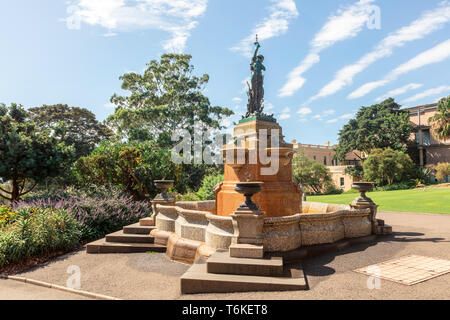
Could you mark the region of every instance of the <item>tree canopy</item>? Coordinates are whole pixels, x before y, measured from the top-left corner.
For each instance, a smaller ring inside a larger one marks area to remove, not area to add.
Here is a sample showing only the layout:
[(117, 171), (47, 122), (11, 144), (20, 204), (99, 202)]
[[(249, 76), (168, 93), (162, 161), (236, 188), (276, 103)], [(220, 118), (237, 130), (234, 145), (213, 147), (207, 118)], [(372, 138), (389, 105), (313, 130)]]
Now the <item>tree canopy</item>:
[(408, 155), (402, 151), (394, 150), (390, 147), (385, 149), (375, 149), (363, 163), (364, 173), (364, 178), (368, 181), (373, 181), (380, 185), (386, 184), (391, 185), (395, 182), (400, 182), (405, 180), (415, 167), (412, 161)]
[(400, 110), (400, 106), (391, 98), (379, 103), (368, 107), (362, 107), (357, 113), (355, 119), (351, 119), (343, 128), (339, 133), (339, 142), (336, 148), (336, 155), (337, 159), (343, 161), (347, 153), (351, 151), (356, 150), (369, 154), (376, 148), (390, 148), (397, 150), (406, 151), (406, 146), (412, 131), (412, 126), (409, 120), (409, 112)]
[(54, 130), (55, 134), (67, 145), (73, 145), (75, 149), (75, 155), (76, 159), (82, 156), (87, 155), (94, 150), (97, 145), (101, 142), (112, 138), (114, 134), (106, 125), (100, 123), (92, 112), (87, 109), (78, 107), (70, 107), (65, 104), (58, 104), (54, 105), (45, 105), (41, 107), (31, 108), (28, 110), (30, 114), (31, 120), (38, 124), (39, 130)]
[(450, 96), (441, 99), (438, 103), (437, 112), (430, 120), (432, 127), (431, 131), (434, 137), (438, 139), (446, 140), (446, 139), (450, 138)]
[(166, 141), (175, 129), (184, 128), (191, 128), (200, 124), (208, 128), (222, 128), (220, 120), (233, 114), (232, 110), (216, 106), (212, 106), (209, 99), (201, 92), (210, 79), (206, 73), (200, 77), (193, 75), (194, 66), (190, 64), (191, 55), (183, 54), (162, 54), (160, 61), (152, 60), (143, 74), (133, 73), (127, 73), (120, 77), (122, 81), (122, 89), (130, 92), (129, 96), (121, 96), (114, 94), (111, 98), (111, 102), (116, 106), (114, 114), (108, 117), (107, 122), (117, 129), (118, 133), (131, 140), (145, 140), (151, 138), (160, 139), (161, 134)]
[(10, 188), (0, 187), (0, 196), (6, 200), (15, 201), (33, 189), (35, 185), (48, 177), (54, 177), (58, 175), (66, 169), (69, 161), (74, 158), (74, 147), (68, 146), (54, 135), (49, 129), (45, 130), (41, 130), (30, 118), (30, 116), (21, 105), (13, 104), (7, 108), (4, 104), (0, 104), (0, 177), (3, 182), (10, 182)]
[(300, 183), (305, 190), (317, 194), (327, 192), (333, 188), (332, 178), (329, 170), (326, 166), (306, 157), (306, 156), (301, 150), (294, 155), (292, 163), (293, 167), (293, 182)]

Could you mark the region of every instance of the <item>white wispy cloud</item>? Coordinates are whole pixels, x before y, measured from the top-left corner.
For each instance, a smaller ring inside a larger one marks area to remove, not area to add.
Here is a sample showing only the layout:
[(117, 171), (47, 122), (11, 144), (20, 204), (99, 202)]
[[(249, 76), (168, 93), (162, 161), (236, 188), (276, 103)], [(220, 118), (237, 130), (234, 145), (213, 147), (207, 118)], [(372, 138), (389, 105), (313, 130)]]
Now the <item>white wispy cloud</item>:
[(300, 108), (297, 112), (300, 116), (306, 116), (312, 113), (312, 110), (310, 108), (306, 107), (304, 107)]
[(241, 81), (242, 86), (241, 91), (240, 93), (244, 93), (248, 91), (249, 89), (250, 80), (251, 80), (249, 75), (248, 77), (247, 77)]
[(285, 120), (291, 118), (290, 109), (291, 108), (287, 107), (283, 109), (281, 115), (279, 117), (280, 120)]
[(338, 119), (330, 119), (332, 120), (327, 120), (326, 123), (329, 124), (338, 122)]
[(370, 82), (363, 85), (351, 93), (348, 97), (350, 99), (354, 99), (362, 97), (366, 95), (375, 89), (396, 80), (400, 76), (428, 65), (441, 62), (450, 57), (450, 39), (445, 41), (430, 49), (423, 52), (412, 59), (393, 70), (382, 80), (378, 81)]
[(267, 111), (269, 111), (274, 109), (274, 105), (270, 102), (266, 101), (264, 103), (264, 109)]
[(170, 52), (182, 52), (190, 35), (192, 29), (196, 27), (198, 23), (197, 19), (201, 17), (205, 12), (207, 8), (208, 0), (140, 0), (136, 1), (116, 0), (75, 0), (70, 2), (67, 11), (69, 16), (65, 19), (68, 29), (80, 29), (82, 23), (94, 26), (101, 26), (109, 31), (103, 36), (112, 36), (121, 31), (153, 29), (162, 30), (170, 33), (171, 38), (162, 43), (164, 49)]
[(417, 94), (403, 101), (403, 103), (409, 103), (414, 102), (421, 99), (432, 96), (439, 95), (443, 93), (446, 95), (450, 94), (450, 85), (445, 85), (434, 88), (433, 88)]
[(354, 114), (350, 113), (348, 114), (344, 114), (339, 117), (340, 120), (347, 120), (351, 119), (356, 115)]
[(362, 30), (364, 26), (369, 20), (371, 13), (372, 3), (376, 0), (360, 0), (352, 5), (338, 11), (337, 13), (330, 16), (327, 22), (315, 36), (311, 43), (311, 48), (309, 53), (298, 66), (289, 73), (287, 81), (279, 91), (279, 96), (284, 97), (291, 96), (303, 86), (306, 80), (302, 75), (320, 61), (320, 52), (332, 46), (336, 43), (351, 38), (356, 37)]
[(242, 98), (238, 97), (234, 97), (232, 100), (233, 102), (237, 102), (238, 103), (242, 101)]
[(272, 4), (268, 9), (270, 12), (270, 16), (266, 18), (251, 31), (250, 35), (245, 38), (237, 45), (231, 48), (231, 50), (236, 51), (247, 57), (251, 57), (253, 45), (255, 41), (255, 34), (257, 34), (260, 41), (279, 36), (287, 32), (289, 28), (289, 22), (299, 15), (295, 2), (292, 0), (271, 0)]
[(335, 112), (335, 110), (331, 109), (323, 111), (322, 115), (326, 117), (327, 116), (333, 115)]
[(322, 115), (318, 114), (315, 115), (310, 119), (322, 121), (323, 120)]
[(394, 97), (394, 98), (399, 95), (403, 94), (409, 91), (417, 89), (423, 86), (422, 84), (412, 83), (407, 85), (406, 85), (396, 89), (392, 90), (381, 96), (376, 98), (375, 101), (382, 101), (390, 97)]
[(360, 60), (353, 64), (345, 66), (337, 72), (333, 80), (323, 87), (318, 94), (310, 98), (308, 102), (311, 102), (319, 98), (328, 96), (336, 93), (344, 88), (353, 84), (353, 80), (355, 76), (363, 71), (378, 60), (391, 56), (395, 48), (401, 47), (410, 42), (421, 39), (435, 31), (444, 27), (446, 23), (450, 22), (450, 4), (447, 2), (442, 2), (440, 6), (433, 10), (425, 12), (421, 17), (417, 19), (407, 26), (401, 28), (385, 37), (371, 52), (363, 56)]

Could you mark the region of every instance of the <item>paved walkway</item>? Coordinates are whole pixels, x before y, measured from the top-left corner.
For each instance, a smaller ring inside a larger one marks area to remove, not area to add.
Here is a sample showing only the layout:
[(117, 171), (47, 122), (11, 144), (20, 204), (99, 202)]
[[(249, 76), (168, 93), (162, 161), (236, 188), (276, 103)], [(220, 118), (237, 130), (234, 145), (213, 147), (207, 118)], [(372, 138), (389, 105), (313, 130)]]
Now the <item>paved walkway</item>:
[[(380, 289), (368, 290), (366, 276), (353, 272), (353, 270), (391, 259), (413, 254), (450, 260), (450, 215), (445, 215), (410, 213), (387, 213), (381, 213), (377, 216), (393, 226), (394, 234), (380, 239), (378, 243), (355, 246), (337, 253), (327, 254), (306, 260), (304, 266), (310, 287), (310, 291), (284, 292), (262, 292), (223, 294), (185, 295), (181, 296), (179, 290), (179, 278), (190, 266), (171, 261), (162, 253), (114, 254), (88, 255), (82, 250), (60, 257), (44, 265), (19, 275), (24, 277), (60, 285), (65, 285), (68, 278), (67, 267), (74, 265), (79, 266), (81, 271), (81, 289), (88, 291), (124, 299), (299, 299), (450, 299), (450, 273), (413, 286), (407, 286), (383, 280)], [(28, 284), (9, 283), (4, 280), (0, 282), (0, 299), (11, 297), (15, 298), (66, 299), (67, 293), (33, 286)], [(80, 296), (76, 297), (70, 296), (74, 299), (86, 299)], [(4, 287), (11, 295), (4, 293)]]
[(0, 279), (0, 300), (89, 300), (89, 298), (74, 294), (53, 289), (46, 288), (39, 286), (24, 283), (19, 281)]

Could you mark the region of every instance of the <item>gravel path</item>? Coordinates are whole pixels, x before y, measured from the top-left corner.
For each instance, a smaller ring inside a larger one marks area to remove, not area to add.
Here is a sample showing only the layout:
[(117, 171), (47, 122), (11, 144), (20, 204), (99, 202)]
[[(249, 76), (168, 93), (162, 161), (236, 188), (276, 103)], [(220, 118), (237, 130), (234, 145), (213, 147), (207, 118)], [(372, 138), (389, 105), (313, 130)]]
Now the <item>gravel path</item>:
[[(179, 288), (179, 278), (190, 266), (168, 260), (166, 254), (156, 253), (118, 254), (86, 254), (82, 249), (18, 275), (24, 277), (65, 286), (68, 278), (67, 267), (75, 265), (81, 268), (81, 289), (87, 291), (123, 299), (224, 299), (229, 300), (240, 299), (312, 299), (316, 300), (325, 299), (450, 299), (450, 273), (413, 286), (407, 286), (383, 280), (380, 289), (371, 290), (367, 288), (367, 277), (352, 271), (358, 268), (411, 254), (419, 255), (450, 260), (450, 215), (407, 213), (391, 213), (385, 212), (378, 215), (394, 228), (394, 235), (381, 238), (377, 243), (354, 246), (343, 251), (323, 255), (304, 261), (304, 267), (310, 290), (293, 292), (261, 292), (222, 294), (180, 295)], [(67, 293), (19, 283), (12, 284), (9, 280), (1, 280), (0, 285), (0, 292), (5, 293), (4, 287), (12, 294), (0, 294), (0, 299), (13, 298), (28, 298), (67, 299)], [(69, 298), (85, 299), (81, 296), (74, 297)]]

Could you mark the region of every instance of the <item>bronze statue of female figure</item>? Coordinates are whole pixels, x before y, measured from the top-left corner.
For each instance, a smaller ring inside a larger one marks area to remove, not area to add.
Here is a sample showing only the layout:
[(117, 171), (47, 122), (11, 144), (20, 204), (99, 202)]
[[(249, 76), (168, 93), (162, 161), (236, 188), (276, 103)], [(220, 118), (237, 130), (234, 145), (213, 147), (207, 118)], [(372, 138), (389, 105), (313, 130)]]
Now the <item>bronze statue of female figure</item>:
[(251, 115), (260, 114), (262, 113), (263, 109), (264, 92), (263, 85), (264, 77), (261, 72), (266, 70), (263, 64), (264, 56), (258, 55), (258, 51), (260, 47), (260, 45), (257, 38), (255, 43), (256, 47), (252, 60), (250, 64), (252, 76), (251, 79), (251, 86), (247, 83), (249, 87), (248, 97), (249, 97), (247, 109), (247, 117)]

